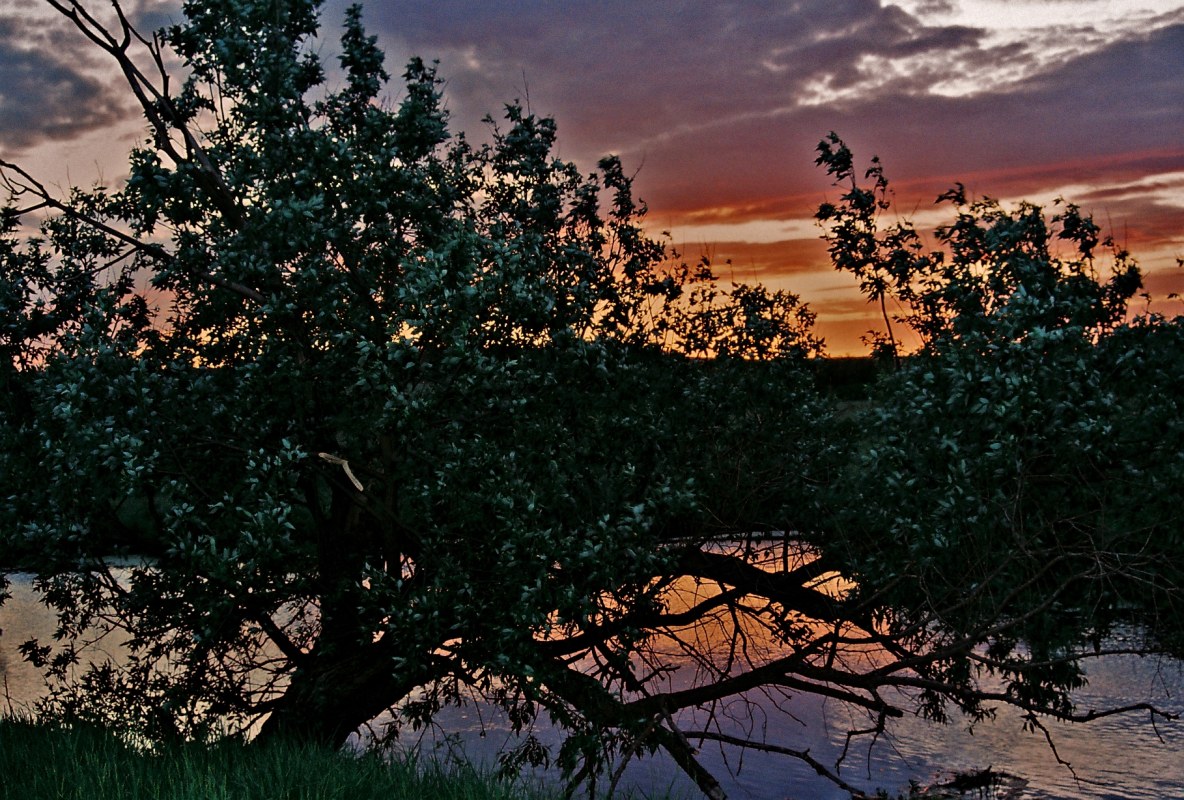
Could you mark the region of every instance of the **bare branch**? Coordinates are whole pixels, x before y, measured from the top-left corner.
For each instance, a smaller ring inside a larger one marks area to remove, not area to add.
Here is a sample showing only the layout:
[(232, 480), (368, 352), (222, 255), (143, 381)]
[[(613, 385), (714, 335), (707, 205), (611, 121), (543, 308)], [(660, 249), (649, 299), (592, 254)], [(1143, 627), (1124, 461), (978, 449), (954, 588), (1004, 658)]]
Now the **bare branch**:
[[(0, 170), (7, 170), (18, 175), (25, 183), (14, 182), (9, 175), (4, 175), (5, 182), (13, 191), (16, 196), (31, 194), (40, 200), (33, 208), (51, 208), (64, 214), (128, 245), (141, 254), (163, 263), (171, 265), (176, 257), (159, 244), (143, 241), (117, 228), (58, 199), (42, 184), (16, 164), (0, 160)], [(263, 303), (267, 300), (261, 293), (236, 281), (228, 280), (203, 270), (192, 270), (193, 274), (201, 280), (231, 291), (257, 303)]]
[(868, 797), (862, 791), (846, 782), (837, 774), (813, 757), (808, 750), (797, 750), (777, 745), (745, 739), (713, 731), (700, 730), (684, 732), (687, 740), (714, 741), (763, 752), (785, 755), (801, 760), (813, 768), (818, 775), (827, 779), (856, 798)]
[[(195, 162), (200, 168), (198, 175), (211, 200), (229, 223), (236, 227), (243, 225), (244, 215), (236, 197), (224, 181), (221, 173), (200, 143), (197, 136), (177, 110), (167, 92), (167, 76), (158, 46), (148, 44), (148, 40), (135, 30), (117, 2), (113, 2), (119, 21), (121, 37), (120, 41), (89, 13), (79, 0), (45, 0), (72, 22), (79, 31), (115, 60), (155, 132), (155, 144), (176, 163)], [(146, 45), (163, 82), (159, 90), (134, 62), (127, 52), (133, 37)], [(169, 130), (176, 130), (181, 136), (187, 150), (184, 155), (170, 143)]]

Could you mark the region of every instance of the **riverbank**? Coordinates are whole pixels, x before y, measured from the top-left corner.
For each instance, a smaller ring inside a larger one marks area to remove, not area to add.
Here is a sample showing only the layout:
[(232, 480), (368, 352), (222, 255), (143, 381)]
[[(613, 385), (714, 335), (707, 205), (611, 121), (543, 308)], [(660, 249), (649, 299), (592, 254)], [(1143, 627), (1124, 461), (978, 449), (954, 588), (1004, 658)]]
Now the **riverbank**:
[(8, 718), (0, 720), (0, 800), (264, 800), (368, 800), (552, 800), (553, 796), (532, 786), (497, 780), (467, 767), (418, 767), (412, 763), (389, 761), (371, 753), (358, 755), (293, 744), (245, 745), (235, 742), (213, 746), (183, 745), (148, 754), (130, 748), (106, 732), (84, 728), (66, 728)]

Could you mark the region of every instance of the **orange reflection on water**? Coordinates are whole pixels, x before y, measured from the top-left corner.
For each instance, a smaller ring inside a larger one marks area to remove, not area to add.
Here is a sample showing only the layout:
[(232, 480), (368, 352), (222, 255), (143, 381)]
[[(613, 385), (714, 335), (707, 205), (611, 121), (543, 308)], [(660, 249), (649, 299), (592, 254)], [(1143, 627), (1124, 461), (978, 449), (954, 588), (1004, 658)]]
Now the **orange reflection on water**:
[[(726, 663), (745, 663), (751, 666), (761, 666), (783, 657), (791, 650), (801, 651), (823, 640), (859, 638), (857, 629), (845, 621), (837, 626), (777, 600), (730, 585), (720, 580), (682, 575), (665, 588), (660, 598), (671, 616), (690, 615), (696, 618), (686, 624), (666, 627), (662, 633), (674, 646), (663, 654), (676, 659), (681, 653), (697, 660), (705, 656), (723, 657)], [(770, 575), (788, 575), (816, 561), (819, 556), (816, 549), (789, 536), (774, 540), (711, 543), (703, 548), (707, 552), (730, 557)], [(833, 600), (843, 600), (855, 586), (838, 572), (828, 571), (802, 580), (801, 588)], [(702, 609), (702, 613), (692, 614), (693, 609)]]

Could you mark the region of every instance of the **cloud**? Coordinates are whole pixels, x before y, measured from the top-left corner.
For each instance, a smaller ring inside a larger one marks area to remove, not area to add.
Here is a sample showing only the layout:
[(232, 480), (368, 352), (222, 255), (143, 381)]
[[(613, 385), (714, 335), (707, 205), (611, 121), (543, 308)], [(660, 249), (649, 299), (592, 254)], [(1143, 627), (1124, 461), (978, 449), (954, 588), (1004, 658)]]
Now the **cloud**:
[[(1047, 201), (1056, 190), (1108, 222), (1123, 245), (1159, 248), (1155, 253), (1184, 250), (1184, 185), (1146, 182), (1184, 172), (1184, 8), (1167, 0), (1146, 0), (1141, 9), (1090, 0), (919, 0), (674, 0), (661, 4), (621, 0), (521, 0), (512, 4), (467, 0), (367, 0), (363, 18), (388, 54), (387, 69), (396, 76), (412, 54), (439, 60), (454, 129), (482, 139), (482, 118), (516, 97), (559, 121), (560, 155), (590, 169), (603, 154), (616, 152), (637, 175), (636, 193), (650, 204), (652, 229), (669, 228), (693, 258), (702, 245), (738, 270), (806, 286), (817, 304), (844, 295), (809, 229), (818, 203), (839, 193), (814, 163), (816, 142), (831, 129), (841, 133), (861, 161), (881, 156), (904, 214), (933, 215), (932, 198), (960, 179), (976, 194)], [(0, 18), (0, 152), (22, 149), (45, 164), (108, 160), (116, 136), (128, 136), (140, 117), (106, 63), (70, 26), (38, 0), (5, 0)], [(335, 52), (348, 0), (326, 0), (320, 39), (313, 43), (334, 80)], [(145, 29), (179, 20), (179, 0), (124, 0), (124, 8)], [(854, 320), (858, 304), (831, 318)], [(392, 103), (401, 94), (398, 78), (389, 88)]]
[(510, 10), (497, 4), (452, 2), (433, 3), (388, 2), (367, 10), (368, 25), (380, 33), (395, 59), (413, 53), (441, 60), (452, 100), (465, 111), (480, 105), (479, 114), (496, 109), (497, 98), (510, 99), (529, 86), (533, 100), (585, 138), (623, 148), (691, 126), (756, 109), (797, 106), (805, 86), (821, 81), (843, 86), (859, 81), (858, 56), (868, 52), (887, 54), (939, 50), (977, 35), (968, 29), (941, 31), (917, 30), (905, 13), (870, 0), (810, 0), (796, 4), (691, 2), (658, 5), (637, 3), (536, 3)]
[(142, 33), (147, 34), (179, 23), (184, 19), (180, 0), (139, 0), (139, 2), (129, 2), (125, 0), (122, 4), (134, 28)]
[(64, 140), (106, 127), (127, 118), (131, 111), (127, 100), (113, 83), (110, 71), (102, 71), (87, 51), (87, 43), (58, 26), (40, 24), (45, 20), (21, 15), (22, 7), (18, 4), (15, 8), (0, 14), (0, 73), (5, 77), (0, 84), (0, 149), (20, 151), (47, 140)]
[(1037, 189), (1051, 181), (1064, 184), (1074, 173), (1101, 181), (1184, 167), (1184, 65), (1184, 26), (1174, 26), (1090, 53), (1005, 90), (962, 97), (918, 94), (910, 88), (829, 107), (796, 108), (698, 129), (663, 141), (661, 150), (644, 151), (649, 199), (654, 206), (692, 215), (718, 206), (773, 209), (780, 204), (770, 191), (780, 186), (785, 212), (792, 213), (789, 198), (818, 197), (828, 186), (813, 164), (813, 145), (830, 129), (841, 133), (862, 161), (878, 153), (900, 189), (912, 183), (930, 198), (956, 180), (977, 180), (973, 190), (997, 195)]
[[(396, 62), (413, 53), (439, 58), (457, 127), (472, 130), (484, 115), (517, 96), (559, 121), (562, 155), (588, 167), (606, 152), (618, 152), (638, 175), (638, 191), (658, 211), (658, 225), (711, 221), (801, 217), (828, 191), (828, 181), (813, 165), (815, 144), (828, 130), (839, 130), (863, 159), (879, 153), (902, 189), (912, 183), (929, 198), (964, 176), (983, 176), (982, 190), (994, 194), (1049, 179), (1048, 164), (1082, 164), (1169, 147), (1184, 126), (1184, 83), (1180, 13), (1139, 17), (1140, 28), (1082, 17), (1070, 25), (1002, 32), (967, 24), (929, 24), (926, 14), (940, 14), (949, 3), (916, 5), (912, 13), (871, 0), (773, 2), (640, 4), (629, 2), (516, 4), (512, 13), (501, 5), (447, 0), (431, 4), (393, 0), (367, 7), (366, 20)], [(340, 18), (339, 9), (331, 5), (324, 19)], [(990, 184), (990, 176), (1003, 176), (1006, 185)]]

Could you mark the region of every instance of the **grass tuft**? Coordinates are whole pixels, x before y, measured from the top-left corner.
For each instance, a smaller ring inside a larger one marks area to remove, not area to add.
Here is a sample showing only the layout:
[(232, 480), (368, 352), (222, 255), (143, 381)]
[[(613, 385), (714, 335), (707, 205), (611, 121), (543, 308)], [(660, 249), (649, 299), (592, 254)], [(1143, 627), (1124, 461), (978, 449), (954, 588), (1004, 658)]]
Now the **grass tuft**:
[(292, 743), (247, 744), (227, 741), (214, 746), (184, 745), (147, 753), (131, 748), (106, 731), (75, 726), (64, 727), (11, 718), (0, 720), (0, 799), (7, 800), (321, 800), (549, 800), (543, 789), (497, 780), (472, 768), (425, 767), (386, 759), (372, 753), (354, 754)]

